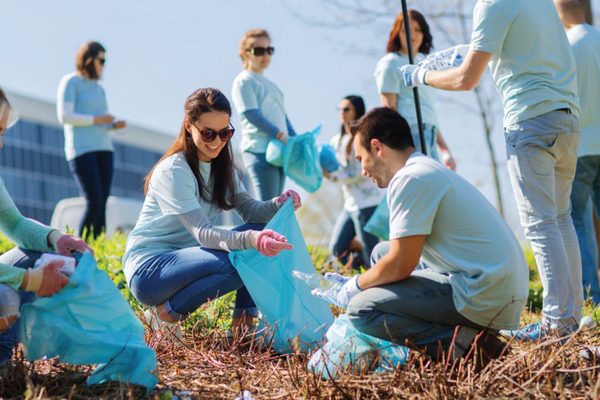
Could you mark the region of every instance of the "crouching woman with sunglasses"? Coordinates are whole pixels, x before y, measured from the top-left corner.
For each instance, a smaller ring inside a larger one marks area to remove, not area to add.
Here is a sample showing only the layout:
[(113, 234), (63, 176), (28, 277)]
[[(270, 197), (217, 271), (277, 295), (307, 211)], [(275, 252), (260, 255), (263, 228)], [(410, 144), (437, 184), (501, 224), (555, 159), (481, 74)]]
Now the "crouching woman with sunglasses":
[(270, 44), (270, 39), (268, 31), (257, 29), (246, 32), (240, 43), (240, 56), (243, 62), (243, 70), (235, 79), (233, 83), (232, 96), (233, 102), (241, 118), (242, 138), (240, 145), (244, 164), (247, 169), (254, 188), (255, 196), (260, 200), (268, 200), (282, 192), (284, 187), (285, 179), (284, 169), (267, 163), (265, 154), (269, 141), (275, 138), (287, 144), (288, 137), (296, 134), (285, 112), (283, 94), (278, 86), (263, 76), (263, 71), (269, 66), (274, 49)]
[[(243, 325), (251, 328), (258, 310), (228, 256), (228, 251), (255, 248), (262, 254), (271, 257), (276, 256), (280, 251), (293, 248), (282, 236), (270, 230), (261, 230), (290, 196), (296, 208), (301, 206), (300, 197), (292, 190), (268, 201), (257, 201), (248, 194), (240, 181), (238, 171), (234, 165), (230, 141), (234, 131), (230, 124), (231, 109), (229, 101), (218, 89), (198, 89), (185, 102), (185, 119), (178, 138), (146, 178), (145, 189), (146, 197), (138, 222), (128, 238), (123, 263), (129, 289), (141, 304), (156, 308), (146, 313), (147, 320), (157, 315), (160, 323), (171, 323), (183, 320), (204, 303), (235, 290), (237, 294), (231, 327)], [(232, 209), (247, 223), (232, 230), (213, 227), (211, 222), (221, 211)]]

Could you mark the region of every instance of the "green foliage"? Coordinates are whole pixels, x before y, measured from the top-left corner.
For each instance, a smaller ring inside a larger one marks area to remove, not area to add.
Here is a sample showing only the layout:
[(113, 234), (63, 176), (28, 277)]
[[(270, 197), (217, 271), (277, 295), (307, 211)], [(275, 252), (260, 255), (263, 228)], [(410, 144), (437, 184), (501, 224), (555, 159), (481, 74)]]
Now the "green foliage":
[[(129, 290), (122, 267), (122, 257), (125, 253), (126, 237), (122, 233), (118, 232), (108, 239), (104, 233), (95, 239), (90, 239), (88, 243), (94, 250), (99, 269), (107, 273), (111, 280), (115, 283), (134, 310), (141, 310), (145, 309), (134, 297)], [(203, 331), (210, 331), (216, 329), (228, 329), (230, 322), (230, 317), (235, 303), (235, 293), (232, 292), (204, 305), (194, 313), (183, 323), (183, 327)], [(542, 296), (543, 290), (537, 270), (534, 256), (530, 247), (524, 247), (524, 251), (530, 272), (530, 284), (528, 305), (531, 312), (542, 310)], [(328, 261), (329, 253), (326, 247), (309, 245), (308, 249), (316, 269), (321, 274), (333, 270), (332, 264)], [(0, 234), (0, 253), (3, 253), (14, 247), (13, 243)], [(347, 275), (355, 272), (348, 266), (340, 266), (340, 272)], [(600, 318), (600, 311), (593, 310), (590, 305), (587, 315), (595, 315), (596, 319)]]

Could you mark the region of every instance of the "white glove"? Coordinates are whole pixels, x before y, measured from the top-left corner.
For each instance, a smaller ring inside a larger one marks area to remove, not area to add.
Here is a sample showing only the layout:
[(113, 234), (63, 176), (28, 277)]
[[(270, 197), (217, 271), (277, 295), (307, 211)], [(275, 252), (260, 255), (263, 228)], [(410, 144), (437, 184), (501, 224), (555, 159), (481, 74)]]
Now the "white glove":
[[(322, 289), (313, 289), (311, 292), (312, 295), (325, 301), (335, 305), (342, 308), (347, 308), (350, 301), (354, 296), (362, 291), (358, 286), (357, 280), (360, 275), (355, 276), (347, 280), (337, 294), (335, 298), (333, 296), (336, 294), (327, 292)], [(329, 278), (326, 279), (334, 280), (334, 279)]]
[(431, 54), (424, 60), (416, 64), (420, 67), (430, 70), (444, 70), (458, 67), (462, 64), (471, 47), (468, 45), (458, 45), (447, 49)]
[(401, 67), (400, 69), (403, 75), (404, 81), (407, 87), (419, 87), (424, 85), (425, 74), (429, 71), (428, 69), (421, 67), (417, 65), (408, 64)]
[(324, 278), (330, 281), (338, 282), (342, 284), (343, 285), (349, 281), (353, 279), (353, 277), (346, 277), (334, 272), (327, 272), (324, 276)]

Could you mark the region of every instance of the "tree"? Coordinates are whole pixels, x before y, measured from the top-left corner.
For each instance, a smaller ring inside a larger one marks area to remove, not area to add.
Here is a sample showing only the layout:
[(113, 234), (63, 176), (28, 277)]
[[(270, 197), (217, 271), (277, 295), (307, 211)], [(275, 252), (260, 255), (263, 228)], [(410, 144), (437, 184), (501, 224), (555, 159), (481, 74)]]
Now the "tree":
[[(367, 34), (371, 32), (377, 39), (378, 47), (351, 45), (352, 51), (380, 57), (381, 37), (386, 38), (395, 18), (401, 10), (401, 0), (320, 0), (319, 17), (314, 17), (315, 13), (314, 7), (301, 0), (281, 0), (285, 7), (298, 19), (310, 25), (332, 29), (359, 28)], [(418, 9), (425, 15), (436, 37), (442, 36), (444, 42), (441, 47), (437, 39), (436, 48), (441, 49), (457, 44), (470, 42), (472, 12), (475, 0), (417, 0), (410, 2), (409, 7)], [(503, 202), (497, 163), (491, 136), (495, 122), (494, 107), (498, 105), (500, 99), (489, 74), (485, 74), (480, 83), (472, 92), (475, 101), (471, 103), (457, 101), (455, 96), (443, 95), (447, 99), (451, 98), (452, 103), (457, 105), (480, 118), (482, 129), (490, 155), (490, 164), (496, 191), (498, 211), (503, 215)]]

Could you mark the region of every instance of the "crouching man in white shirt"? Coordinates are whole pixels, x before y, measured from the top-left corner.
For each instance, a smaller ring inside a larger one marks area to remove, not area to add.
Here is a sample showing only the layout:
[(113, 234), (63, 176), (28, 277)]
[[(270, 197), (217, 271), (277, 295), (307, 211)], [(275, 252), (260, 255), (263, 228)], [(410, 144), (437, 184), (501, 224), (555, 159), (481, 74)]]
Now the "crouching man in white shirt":
[[(349, 279), (330, 273), (329, 279), (346, 280), (337, 297), (337, 303), (347, 307), (349, 319), (356, 329), (369, 335), (418, 348), (434, 359), (448, 358), (452, 361), (470, 354), (477, 354), (476, 369), (481, 369), (493, 359), (500, 357), (506, 345), (491, 333), (495, 330), (517, 328), (528, 296), (528, 268), (520, 245), (512, 231), (500, 215), (479, 191), (467, 181), (438, 162), (416, 151), (409, 126), (402, 116), (390, 108), (376, 108), (365, 115), (352, 126), (355, 153), (362, 166), (362, 173), (372, 179), (381, 188), (387, 187), (387, 199), (390, 212), (390, 241), (378, 243), (371, 256), (371, 268), (361, 275)], [(428, 268), (417, 268), (421, 263)]]

